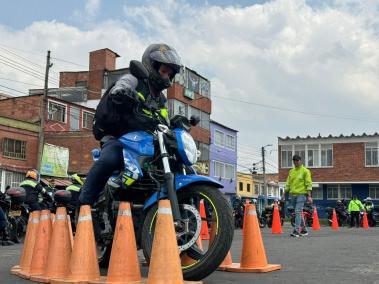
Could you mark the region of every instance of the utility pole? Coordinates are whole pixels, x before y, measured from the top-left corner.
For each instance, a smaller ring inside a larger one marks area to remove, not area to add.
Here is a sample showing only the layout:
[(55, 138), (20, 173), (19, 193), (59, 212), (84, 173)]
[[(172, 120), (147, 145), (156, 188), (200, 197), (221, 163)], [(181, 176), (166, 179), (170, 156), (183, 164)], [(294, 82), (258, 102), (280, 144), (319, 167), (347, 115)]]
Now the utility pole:
[(266, 177), (265, 159), (265, 148), (264, 145), (261, 149), (262, 153), (262, 161), (263, 167), (262, 165), (263, 171), (263, 181), (264, 185), (263, 185), (264, 199), (264, 205), (267, 206), (268, 202), (267, 196), (267, 192)]
[(50, 63), (50, 50), (48, 50), (47, 53), (46, 67), (45, 74), (44, 91), (40, 109), (40, 121), (39, 138), (38, 157), (37, 164), (37, 168), (40, 172), (41, 171), (41, 167), (43, 151), (44, 141), (44, 132), (46, 116), (46, 106), (47, 102), (48, 86), (49, 70), (52, 66), (52, 63)]
[(267, 144), (269, 145), (264, 146), (261, 148), (262, 154), (262, 161), (263, 167), (262, 165), (263, 172), (264, 192), (264, 203), (266, 207), (268, 203), (268, 193), (267, 186), (266, 175), (265, 158), (265, 147), (272, 146), (272, 144)]

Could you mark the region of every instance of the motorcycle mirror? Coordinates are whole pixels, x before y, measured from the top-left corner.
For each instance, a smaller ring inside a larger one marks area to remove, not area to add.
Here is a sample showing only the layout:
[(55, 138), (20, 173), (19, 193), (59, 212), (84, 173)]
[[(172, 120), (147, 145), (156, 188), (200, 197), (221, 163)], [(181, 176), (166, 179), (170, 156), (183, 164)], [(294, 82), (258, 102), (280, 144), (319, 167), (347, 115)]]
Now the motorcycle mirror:
[(131, 74), (137, 78), (140, 79), (145, 80), (143, 79), (148, 79), (149, 75), (148, 71), (142, 63), (136, 60), (131, 60), (130, 62), (129, 69)]
[(190, 124), (193, 126), (199, 125), (198, 124), (200, 121), (200, 117), (195, 115), (192, 115), (190, 118)]

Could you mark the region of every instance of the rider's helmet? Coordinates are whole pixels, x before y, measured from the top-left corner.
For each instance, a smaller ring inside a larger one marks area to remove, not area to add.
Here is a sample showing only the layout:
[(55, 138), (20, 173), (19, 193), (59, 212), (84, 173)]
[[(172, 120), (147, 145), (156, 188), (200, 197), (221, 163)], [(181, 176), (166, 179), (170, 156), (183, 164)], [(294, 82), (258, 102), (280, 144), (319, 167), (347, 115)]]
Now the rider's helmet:
[(26, 173), (26, 178), (29, 178), (34, 179), (34, 180), (39, 182), (40, 178), (40, 175), (38, 171), (39, 170), (33, 169), (29, 170)]
[(338, 204), (342, 204), (342, 201), (341, 200), (337, 200), (336, 203)]
[(84, 179), (81, 177), (76, 173), (72, 175), (71, 174), (70, 179), (73, 184), (78, 184), (82, 186), (84, 183)]
[[(181, 59), (175, 49), (165, 44), (150, 44), (146, 49), (142, 57), (142, 62), (145, 67), (149, 73), (149, 82), (157, 91), (161, 91), (170, 87), (176, 74), (179, 73), (182, 67)], [(158, 71), (162, 64), (169, 66), (173, 70), (173, 74), (170, 79), (166, 79), (162, 78)]]
[(371, 197), (367, 197), (366, 200), (366, 202), (372, 202), (372, 198)]

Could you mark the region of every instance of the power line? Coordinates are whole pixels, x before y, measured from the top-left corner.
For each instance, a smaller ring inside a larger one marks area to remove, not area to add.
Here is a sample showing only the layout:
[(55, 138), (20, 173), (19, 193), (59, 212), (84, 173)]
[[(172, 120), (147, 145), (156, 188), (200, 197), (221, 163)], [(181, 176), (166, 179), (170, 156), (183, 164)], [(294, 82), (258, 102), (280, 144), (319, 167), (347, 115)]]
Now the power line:
[(15, 82), (23, 84), (28, 85), (39, 87), (41, 87), (40, 85), (29, 83), (20, 81), (7, 78), (0, 77), (0, 80), (4, 80), (8, 81)]
[(62, 62), (63, 62), (67, 63), (81, 67), (88, 68), (88, 66), (82, 65), (77, 63), (62, 59), (54, 57), (51, 58)]
[[(44, 74), (38, 70), (35, 69), (31, 67), (17, 61), (6, 56), (2, 55), (0, 55), (0, 57), (3, 59), (0, 59), (10, 64), (16, 65), (17, 67), (26, 69), (27, 70), (32, 73), (33, 73), (38, 76), (44, 76)], [(53, 77), (52, 76), (53, 81), (59, 81), (59, 80)]]
[(21, 91), (8, 87), (5, 86), (0, 84), (0, 88), (1, 87), (11, 90), (15, 91), (22, 94), (28, 94), (26, 93)]
[(264, 104), (256, 103), (248, 101), (245, 101), (237, 99), (233, 99), (225, 97), (214, 95), (213, 97), (225, 100), (252, 105), (261, 107), (266, 108), (273, 109), (281, 111), (296, 113), (300, 114), (313, 116), (325, 118), (330, 118), (348, 120), (373, 123), (379, 123), (379, 121), (375, 120), (364, 119), (341, 116), (317, 113), (305, 112), (287, 108), (284, 108), (276, 106)]
[[(16, 66), (13, 65), (3, 61), (0, 58), (0, 63), (1, 63), (12, 68), (22, 72), (26, 74), (35, 78), (43, 81), (45, 79), (41, 78), (41, 75), (37, 75), (32, 72), (29, 71), (23, 68)], [(59, 85), (55, 82), (49, 82), (56, 85)]]

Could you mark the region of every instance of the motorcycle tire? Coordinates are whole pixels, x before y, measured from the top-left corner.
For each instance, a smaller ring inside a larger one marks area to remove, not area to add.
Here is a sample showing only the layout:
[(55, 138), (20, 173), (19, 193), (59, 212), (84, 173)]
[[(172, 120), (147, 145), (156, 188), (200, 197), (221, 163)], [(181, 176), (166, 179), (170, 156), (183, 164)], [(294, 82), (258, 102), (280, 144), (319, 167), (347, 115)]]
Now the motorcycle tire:
[[(219, 190), (213, 186), (207, 185), (192, 185), (178, 192), (177, 193), (179, 204), (188, 204), (186, 200), (193, 200), (197, 198), (202, 199), (210, 205), (216, 220), (218, 230), (212, 243), (212, 244), (204, 254), (194, 263), (186, 266), (182, 266), (183, 274), (184, 279), (188, 280), (197, 281), (206, 277), (215, 271), (223, 261), (230, 249), (232, 243), (234, 231), (232, 211), (230, 206)], [(143, 225), (142, 232), (141, 245), (146, 261), (149, 262), (151, 255), (157, 209), (157, 204), (156, 204), (150, 208), (147, 214)]]
[(261, 217), (259, 219), (259, 226), (260, 228), (264, 228), (266, 226), (266, 222), (267, 223), (265, 218)]

